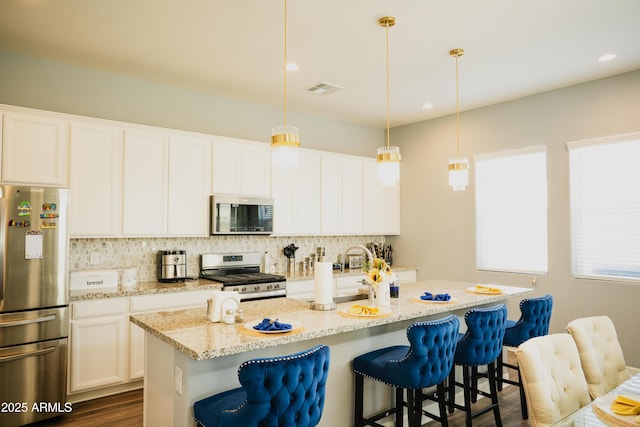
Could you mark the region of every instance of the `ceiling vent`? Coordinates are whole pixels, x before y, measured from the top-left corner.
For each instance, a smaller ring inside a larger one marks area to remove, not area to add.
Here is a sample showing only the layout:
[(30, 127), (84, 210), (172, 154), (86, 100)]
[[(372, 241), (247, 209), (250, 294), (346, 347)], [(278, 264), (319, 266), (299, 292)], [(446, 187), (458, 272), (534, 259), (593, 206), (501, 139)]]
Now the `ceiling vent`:
[(328, 83), (320, 82), (309, 88), (306, 90), (312, 93), (320, 95), (328, 95), (344, 89), (342, 87)]

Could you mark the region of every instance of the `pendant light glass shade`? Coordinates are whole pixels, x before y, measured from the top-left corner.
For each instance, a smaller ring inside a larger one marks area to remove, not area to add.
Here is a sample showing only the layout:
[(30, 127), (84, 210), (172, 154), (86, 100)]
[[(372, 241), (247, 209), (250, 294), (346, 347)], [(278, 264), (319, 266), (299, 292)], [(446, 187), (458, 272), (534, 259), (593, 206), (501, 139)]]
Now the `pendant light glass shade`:
[(400, 150), (398, 146), (390, 146), (389, 139), (390, 128), (389, 123), (389, 45), (388, 41), (389, 37), (389, 28), (395, 25), (395, 18), (390, 16), (379, 18), (378, 24), (386, 29), (386, 130), (386, 145), (377, 149), (377, 176), (380, 183), (385, 186), (392, 186), (396, 184), (400, 176), (400, 163), (401, 159)]
[(453, 191), (464, 191), (469, 182), (469, 172), (470, 166), (468, 158), (460, 156), (460, 131), (459, 108), (458, 85), (458, 58), (464, 54), (464, 50), (460, 48), (450, 50), (450, 56), (456, 58), (456, 142), (457, 156), (449, 159), (448, 168), (449, 179), (448, 180)]
[(449, 185), (451, 186), (453, 191), (464, 191), (469, 181), (469, 170), (470, 168), (468, 159), (465, 157), (457, 157), (455, 158), (450, 158), (448, 166), (449, 174)]
[(300, 140), (297, 126), (287, 126), (287, 0), (284, 0), (284, 57), (282, 69), (283, 69), (283, 104), (284, 118), (282, 126), (277, 126), (272, 129), (271, 145), (272, 153), (272, 162), (273, 166), (281, 168), (293, 168), (297, 166), (298, 160), (298, 149), (300, 145)]
[(294, 126), (277, 126), (272, 129), (272, 139), (271, 143), (272, 155), (272, 164), (276, 167), (285, 168), (289, 168), (297, 166), (298, 160), (298, 149), (300, 144), (299, 139), (298, 128)]
[(383, 185), (392, 186), (399, 180), (400, 172), (400, 162), (401, 158), (398, 146), (386, 146), (377, 148), (377, 178)]

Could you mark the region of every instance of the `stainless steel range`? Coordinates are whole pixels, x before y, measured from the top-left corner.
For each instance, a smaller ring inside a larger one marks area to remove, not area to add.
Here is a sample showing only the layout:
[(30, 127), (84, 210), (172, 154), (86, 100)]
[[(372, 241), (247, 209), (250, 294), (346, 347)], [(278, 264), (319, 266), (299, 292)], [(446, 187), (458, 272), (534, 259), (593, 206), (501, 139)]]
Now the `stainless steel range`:
[(200, 277), (219, 282), (223, 284), (223, 290), (239, 292), (242, 300), (282, 297), (286, 296), (286, 280), (285, 276), (264, 273), (260, 272), (261, 254), (253, 252), (245, 253), (215, 254), (202, 254), (201, 259), (201, 266)]

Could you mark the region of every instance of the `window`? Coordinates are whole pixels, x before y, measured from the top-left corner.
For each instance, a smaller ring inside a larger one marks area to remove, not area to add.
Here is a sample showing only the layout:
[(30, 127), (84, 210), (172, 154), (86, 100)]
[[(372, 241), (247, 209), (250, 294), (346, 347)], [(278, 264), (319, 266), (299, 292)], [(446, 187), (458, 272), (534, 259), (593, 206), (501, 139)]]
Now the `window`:
[(640, 164), (640, 133), (615, 137), (569, 143), (571, 208), (572, 271), (575, 277), (605, 278), (640, 280)]
[(547, 200), (546, 151), (545, 147), (533, 147), (528, 149), (475, 156), (476, 202), (476, 234), (477, 268), (483, 270), (504, 271), (543, 274), (547, 272), (548, 266), (547, 243)]

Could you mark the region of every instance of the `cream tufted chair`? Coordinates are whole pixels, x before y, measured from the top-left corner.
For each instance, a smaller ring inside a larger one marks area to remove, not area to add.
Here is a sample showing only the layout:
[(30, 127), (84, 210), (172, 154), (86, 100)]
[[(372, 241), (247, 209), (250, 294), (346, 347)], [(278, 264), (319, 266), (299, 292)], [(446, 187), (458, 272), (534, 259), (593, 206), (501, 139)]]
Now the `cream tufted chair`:
[(520, 345), (515, 352), (520, 370), (521, 378), (530, 412), (530, 422), (533, 427), (544, 427), (549, 426), (591, 402), (586, 381), (582, 370), (577, 348), (573, 340), (569, 334), (561, 333), (532, 338)]
[(567, 325), (567, 330), (574, 340), (578, 349), (582, 366), (591, 395), (594, 399), (606, 393), (631, 377), (625, 364), (622, 350), (618, 341), (614, 324), (608, 316), (598, 316), (578, 319), (572, 321)]

